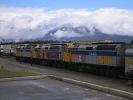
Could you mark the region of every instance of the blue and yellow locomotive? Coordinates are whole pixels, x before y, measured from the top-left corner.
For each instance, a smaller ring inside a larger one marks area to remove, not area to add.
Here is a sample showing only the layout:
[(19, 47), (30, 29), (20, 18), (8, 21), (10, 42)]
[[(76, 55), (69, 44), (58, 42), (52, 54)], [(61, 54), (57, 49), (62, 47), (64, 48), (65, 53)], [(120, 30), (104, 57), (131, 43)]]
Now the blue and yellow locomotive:
[(29, 45), (17, 47), (16, 52), (16, 59), (18, 60), (23, 59), (23, 61), (33, 61), (33, 63), (42, 64), (46, 65), (45, 64), (49, 65), (53, 64), (55, 67), (60, 66), (66, 68), (83, 71), (92, 72), (99, 74), (111, 76), (118, 76), (118, 77), (122, 76), (126, 76), (129, 81), (128, 80), (129, 85), (133, 85), (133, 46), (131, 46), (131, 44), (128, 46), (125, 45), (127, 44), (119, 43), (105, 43), (101, 44), (97, 43), (98, 44), (83, 44), (72, 47), (71, 48), (66, 45), (68, 44), (47, 44)]

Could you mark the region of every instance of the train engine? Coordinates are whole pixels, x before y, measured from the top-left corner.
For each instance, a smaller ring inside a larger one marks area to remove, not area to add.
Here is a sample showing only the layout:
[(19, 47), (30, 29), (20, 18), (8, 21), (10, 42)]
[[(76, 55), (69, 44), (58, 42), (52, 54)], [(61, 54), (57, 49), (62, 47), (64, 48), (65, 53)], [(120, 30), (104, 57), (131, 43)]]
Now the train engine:
[[(125, 57), (124, 52), (125, 48), (125, 44), (92, 44), (88, 45), (80, 45), (76, 47), (71, 49), (69, 52), (65, 52), (64, 59), (65, 62), (70, 62), (74, 63), (78, 65), (80, 64), (82, 66), (77, 67), (76, 65), (76, 68), (82, 69), (84, 72), (84, 69), (85, 67), (85, 71), (90, 70), (92, 70), (94, 72), (100, 73), (107, 76), (118, 75), (116, 76), (124, 75), (124, 65), (125, 65), (124, 61)], [(83, 64), (87, 64), (87, 66), (83, 67)]]
[(133, 85), (133, 45), (131, 46), (126, 48), (125, 53), (125, 74), (128, 80), (128, 83), (130, 86)]

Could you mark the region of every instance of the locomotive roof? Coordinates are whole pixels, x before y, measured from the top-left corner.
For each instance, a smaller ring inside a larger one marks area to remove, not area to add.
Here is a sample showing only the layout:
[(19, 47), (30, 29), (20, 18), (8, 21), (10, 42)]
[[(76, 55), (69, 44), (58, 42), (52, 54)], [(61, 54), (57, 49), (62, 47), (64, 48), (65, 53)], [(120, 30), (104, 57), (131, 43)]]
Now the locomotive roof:
[(94, 47), (94, 48), (98, 46), (96, 45), (79, 45), (78, 48), (83, 48), (90, 47)]
[(65, 43), (53, 43), (50, 45), (68, 45)]
[(49, 45), (42, 45), (42, 48), (48, 47), (52, 47)]
[(102, 43), (91, 43), (94, 44), (125, 44), (125, 42), (102, 42), (104, 43), (100, 42)]

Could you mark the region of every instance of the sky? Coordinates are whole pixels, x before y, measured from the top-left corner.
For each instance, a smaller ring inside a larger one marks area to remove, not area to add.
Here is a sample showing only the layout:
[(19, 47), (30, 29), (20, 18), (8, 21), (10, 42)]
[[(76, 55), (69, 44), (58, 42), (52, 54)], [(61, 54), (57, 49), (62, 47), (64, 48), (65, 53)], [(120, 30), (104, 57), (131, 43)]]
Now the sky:
[[(111, 35), (124, 35), (133, 36), (133, 0), (0, 0), (0, 38), (35, 38), (42, 37), (46, 35), (52, 30), (59, 29), (64, 26), (66, 27), (67, 25), (67, 28), (60, 30), (58, 30), (53, 34), (52, 35), (57, 38), (70, 37), (76, 37), (88, 35), (92, 35), (95, 33), (95, 29), (96, 29), (101, 32), (104, 33)], [(70, 28), (74, 28), (72, 29), (79, 28), (77, 29), (81, 31), (81, 33), (77, 33), (72, 30), (70, 30)], [(86, 29), (90, 31), (90, 33), (85, 33)]]
[(34, 7), (36, 8), (41, 7), (45, 7), (51, 9), (56, 9), (71, 8), (85, 8), (92, 9), (107, 8), (113, 7), (114, 8), (132, 9), (133, 9), (133, 0), (0, 0), (0, 5), (9, 6), (24, 7)]

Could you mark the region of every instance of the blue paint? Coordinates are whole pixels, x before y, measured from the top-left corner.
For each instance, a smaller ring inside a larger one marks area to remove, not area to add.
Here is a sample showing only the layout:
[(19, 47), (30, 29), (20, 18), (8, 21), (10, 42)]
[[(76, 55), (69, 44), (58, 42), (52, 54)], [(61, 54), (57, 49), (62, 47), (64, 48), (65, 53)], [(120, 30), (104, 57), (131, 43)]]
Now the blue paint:
[(131, 55), (128, 54), (128, 56), (126, 53), (125, 57), (133, 57), (133, 54)]
[(118, 56), (117, 53), (118, 52), (112, 51), (73, 51), (72, 54), (86, 55), (97, 56)]

